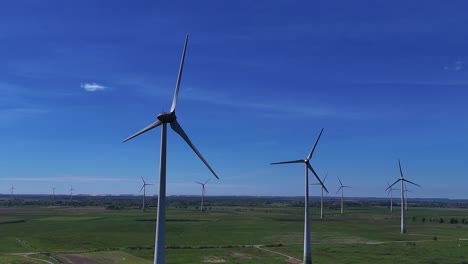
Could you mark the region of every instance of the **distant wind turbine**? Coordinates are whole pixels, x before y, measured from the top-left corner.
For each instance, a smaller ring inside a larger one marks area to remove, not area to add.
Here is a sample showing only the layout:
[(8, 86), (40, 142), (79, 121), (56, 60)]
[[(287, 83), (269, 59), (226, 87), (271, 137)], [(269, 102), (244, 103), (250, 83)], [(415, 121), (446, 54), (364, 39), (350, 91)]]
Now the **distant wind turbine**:
[(142, 176), (141, 178), (143, 182), (143, 184), (140, 190), (140, 193), (143, 189), (143, 200), (142, 211), (145, 212), (145, 202), (146, 190), (146, 186), (148, 185), (152, 185), (154, 184), (146, 183), (145, 181)]
[(340, 190), (341, 190), (341, 215), (343, 215), (344, 209), (343, 197), (344, 195), (344, 188), (352, 188), (351, 186), (347, 186), (343, 185), (339, 177), (337, 177), (340, 183), (340, 186), (336, 193), (337, 195)]
[(13, 199), (14, 195), (14, 191), (16, 188), (12, 185), (10, 189), (9, 189), (11, 192), (11, 199)]
[[(324, 190), (324, 186), (320, 183), (314, 183), (311, 185), (320, 185), (321, 187), (321, 205), (320, 218), (323, 219), (323, 200)], [(328, 175), (328, 173), (327, 173), (322, 182), (324, 184)]]
[(76, 191), (76, 188), (75, 190), (71, 184), (71, 187), (69, 191), (70, 191), (70, 200), (72, 200), (73, 196), (73, 191)]
[(311, 247), (310, 234), (309, 211), (309, 185), (308, 170), (312, 171), (316, 178), (328, 194), (327, 188), (323, 184), (323, 183), (313, 168), (310, 164), (310, 160), (321, 136), (323, 131), (323, 127), (312, 149), (306, 159), (302, 159), (290, 161), (280, 162), (271, 163), (271, 165), (281, 164), (300, 163), (305, 163), (305, 209), (304, 232), (304, 259), (303, 264), (311, 264), (312, 262)]
[(196, 182), (196, 183), (201, 185), (202, 187), (202, 192), (201, 207), (201, 212), (203, 212), (204, 201), (205, 191), (205, 186), (210, 179), (209, 179), (203, 183), (199, 182)]
[(184, 63), (188, 39), (188, 33), (185, 40), (183, 52), (176, 84), (173, 100), (170, 112), (162, 112), (157, 117), (158, 120), (152, 123), (123, 141), (125, 142), (150, 130), (162, 125), (160, 158), (160, 178), (158, 198), (155, 246), (154, 264), (165, 264), (165, 254), (164, 250), (165, 244), (165, 209), (166, 187), (166, 154), (167, 132), (167, 124), (170, 124), (171, 128), (184, 139), (186, 143), (190, 146), (195, 153), (218, 180), (219, 178), (198, 150), (193, 144), (177, 121), (176, 113), (175, 112)]
[(388, 189), (387, 198), (389, 195), (391, 199), (390, 202), (391, 200), (390, 209), (392, 213), (393, 211), (393, 191), (396, 190), (400, 190), (396, 188), (392, 188), (388, 182), (387, 184), (389, 188)]
[(421, 187), (421, 186), (404, 178), (402, 171), (400, 160), (398, 159), (399, 168), (400, 172), (400, 178), (393, 183), (393, 184), (389, 186), (386, 190), (388, 190), (397, 183), (400, 182), (401, 182), (401, 228), (401, 234), (407, 233), (406, 232), (405, 211), (404, 208), (405, 198), (404, 200), (405, 187), (404, 182), (407, 182), (416, 186)]
[(405, 210), (408, 211), (408, 191), (409, 193), (413, 193), (413, 192), (407, 189), (406, 188), (406, 184), (405, 187), (405, 192), (404, 190), (405, 194)]
[(51, 187), (52, 191), (53, 196), (52, 194), (53, 200), (55, 200), (55, 191), (56, 187)]

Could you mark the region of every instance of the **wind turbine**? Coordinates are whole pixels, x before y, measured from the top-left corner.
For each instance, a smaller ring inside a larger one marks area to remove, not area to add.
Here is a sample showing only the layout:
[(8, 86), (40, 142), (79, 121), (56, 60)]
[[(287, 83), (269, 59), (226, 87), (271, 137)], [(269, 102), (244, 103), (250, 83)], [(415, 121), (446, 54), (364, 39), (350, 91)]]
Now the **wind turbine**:
[(11, 192), (11, 199), (13, 199), (14, 195), (14, 191), (16, 188), (12, 185), (10, 189), (9, 189)]
[(71, 184), (71, 187), (69, 191), (70, 191), (70, 200), (72, 200), (73, 196), (73, 191), (76, 191), (76, 188), (75, 190)]
[(344, 209), (343, 198), (344, 192), (344, 188), (352, 188), (351, 186), (347, 186), (343, 185), (339, 177), (337, 177), (340, 183), (340, 186), (336, 193), (337, 195), (340, 190), (341, 190), (341, 215), (343, 215)]
[(304, 232), (304, 259), (303, 264), (311, 264), (312, 262), (311, 247), (310, 234), (309, 211), (309, 204), (308, 206), (309, 198), (309, 185), (308, 170), (312, 171), (316, 178), (323, 187), (328, 194), (327, 188), (323, 184), (323, 183), (313, 168), (310, 164), (310, 160), (312, 157), (313, 153), (322, 134), (323, 127), (312, 149), (306, 159), (302, 159), (290, 161), (280, 162), (271, 163), (271, 165), (281, 164), (300, 163), (305, 163), (305, 209)]
[(177, 121), (176, 113), (175, 112), (184, 63), (188, 39), (188, 33), (185, 38), (185, 42), (174, 94), (173, 100), (170, 112), (162, 112), (157, 116), (157, 120), (141, 130), (124, 140), (123, 143), (150, 130), (162, 125), (160, 157), (160, 178), (158, 199), (155, 246), (154, 263), (157, 264), (165, 264), (165, 254), (164, 250), (165, 240), (165, 209), (166, 187), (166, 154), (167, 132), (167, 124), (169, 123), (171, 127), (176, 133), (180, 135), (216, 178), (219, 179), (219, 178), (198, 150), (193, 144)]
[(408, 192), (413, 193), (413, 192), (407, 189), (406, 188), (406, 184), (405, 186), (405, 192), (404, 190), (405, 194), (405, 210), (408, 211)]
[(400, 160), (398, 158), (398, 162), (400, 171), (400, 178), (397, 180), (391, 185), (385, 190), (387, 190), (396, 184), (396, 183), (401, 182), (401, 234), (407, 233), (406, 232), (405, 213), (404, 207), (404, 203), (405, 199), (404, 200), (405, 187), (404, 182), (407, 182), (416, 186), (421, 187), (421, 186), (404, 178), (402, 171)]
[(201, 208), (201, 212), (203, 212), (204, 199), (205, 191), (205, 186), (210, 179), (209, 179), (203, 183), (199, 182), (196, 182), (196, 183), (201, 185), (202, 187), (202, 193)]
[(400, 190), (396, 188), (392, 188), (388, 182), (387, 184), (389, 188), (388, 189), (387, 197), (390, 196), (391, 198), (391, 206), (390, 208), (392, 213), (393, 211), (393, 191), (396, 190)]
[(51, 187), (53, 194), (53, 200), (55, 200), (55, 191), (56, 187)]
[(142, 176), (141, 178), (143, 182), (143, 184), (140, 190), (141, 193), (142, 189), (144, 193), (143, 194), (143, 203), (142, 210), (144, 213), (145, 209), (145, 202), (146, 190), (146, 186), (148, 185), (152, 185), (154, 184), (146, 183), (145, 181)]
[[(320, 218), (323, 219), (323, 200), (324, 190), (324, 186), (320, 183), (314, 183), (311, 185), (320, 185), (321, 187), (321, 205)], [(324, 184), (328, 175), (328, 173), (327, 173), (322, 182)]]

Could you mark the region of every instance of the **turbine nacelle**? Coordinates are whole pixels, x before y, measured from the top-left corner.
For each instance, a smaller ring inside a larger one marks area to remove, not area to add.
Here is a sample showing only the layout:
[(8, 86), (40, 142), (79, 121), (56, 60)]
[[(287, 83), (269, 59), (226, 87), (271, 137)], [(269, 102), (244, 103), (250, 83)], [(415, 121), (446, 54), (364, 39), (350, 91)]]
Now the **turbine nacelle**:
[(163, 123), (170, 123), (174, 122), (177, 118), (175, 114), (175, 112), (161, 112), (157, 117), (157, 119)]

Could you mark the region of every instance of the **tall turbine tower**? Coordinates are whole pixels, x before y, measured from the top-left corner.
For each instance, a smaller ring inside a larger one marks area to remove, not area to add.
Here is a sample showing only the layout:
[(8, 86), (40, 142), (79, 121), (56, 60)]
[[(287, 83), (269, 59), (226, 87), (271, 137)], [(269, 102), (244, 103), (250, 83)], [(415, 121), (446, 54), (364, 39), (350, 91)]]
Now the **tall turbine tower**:
[(201, 185), (202, 187), (202, 192), (201, 207), (201, 212), (203, 212), (204, 200), (205, 190), (205, 186), (210, 179), (209, 179), (203, 183), (199, 182), (196, 182), (196, 183)]
[(75, 190), (71, 184), (71, 187), (69, 191), (70, 191), (70, 200), (72, 200), (73, 196), (73, 191), (76, 191), (76, 188)]
[(336, 193), (337, 195), (340, 190), (341, 190), (341, 215), (343, 215), (344, 209), (343, 197), (344, 195), (344, 188), (351, 188), (351, 186), (347, 186), (343, 185), (339, 177), (337, 177), (340, 183), (340, 186)]
[[(314, 183), (311, 185), (320, 185), (321, 187), (321, 205), (320, 218), (323, 219), (323, 200), (324, 190), (324, 186), (320, 183)], [(328, 175), (328, 173), (327, 173), (322, 182), (324, 184)]]
[(146, 183), (145, 181), (142, 176), (141, 178), (143, 182), (143, 184), (140, 190), (140, 193), (143, 189), (143, 200), (142, 211), (145, 212), (145, 202), (146, 190), (146, 186), (148, 185), (152, 185), (154, 184)]
[(54, 201), (55, 199), (55, 191), (56, 187), (51, 187), (52, 191), (52, 197)]
[(404, 205), (405, 201), (404, 197), (405, 187), (404, 182), (407, 182), (416, 186), (421, 187), (421, 186), (404, 178), (402, 171), (400, 160), (398, 159), (399, 166), (400, 172), (400, 178), (397, 180), (391, 185), (385, 190), (387, 190), (396, 184), (396, 183), (401, 182), (401, 234), (402, 234), (406, 233), (406, 229), (405, 214)]
[(167, 131), (167, 124), (170, 124), (171, 128), (184, 139), (186, 143), (190, 146), (195, 153), (212, 173), (217, 178), (219, 178), (198, 150), (193, 144), (177, 121), (176, 113), (175, 112), (184, 63), (188, 39), (188, 33), (185, 40), (183, 52), (176, 84), (173, 100), (170, 112), (163, 112), (158, 115), (157, 120), (141, 130), (124, 140), (125, 142), (150, 130), (162, 125), (160, 157), (160, 178), (158, 198), (155, 246), (154, 264), (165, 264), (165, 254), (164, 250), (165, 242), (165, 209), (166, 187), (166, 153)]
[(273, 165), (278, 164), (301, 163), (305, 163), (305, 209), (304, 232), (304, 259), (303, 264), (311, 264), (312, 262), (311, 247), (310, 234), (309, 211), (309, 187), (308, 170), (312, 171), (315, 176), (324, 189), (328, 192), (327, 188), (323, 184), (323, 183), (313, 168), (310, 164), (310, 160), (312, 157), (313, 153), (322, 134), (323, 128), (322, 129), (312, 149), (306, 159), (302, 159), (290, 161), (270, 163)]
[(388, 189), (387, 198), (389, 195), (391, 199), (390, 202), (391, 200), (390, 209), (392, 213), (393, 211), (393, 191), (396, 190), (400, 190), (396, 188), (392, 188), (388, 182), (387, 184), (389, 188)]

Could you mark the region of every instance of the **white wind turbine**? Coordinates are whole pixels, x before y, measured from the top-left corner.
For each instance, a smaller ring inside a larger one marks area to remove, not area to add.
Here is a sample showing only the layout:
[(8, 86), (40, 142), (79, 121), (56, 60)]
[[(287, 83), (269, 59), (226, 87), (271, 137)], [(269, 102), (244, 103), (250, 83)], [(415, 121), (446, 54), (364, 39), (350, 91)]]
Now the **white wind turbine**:
[(53, 199), (54, 201), (55, 199), (55, 191), (56, 187), (51, 187), (53, 196), (52, 195)]
[(76, 191), (76, 188), (75, 190), (71, 184), (71, 187), (69, 191), (70, 191), (70, 200), (72, 200), (73, 196), (73, 191)]
[(413, 192), (407, 189), (406, 188), (406, 184), (405, 187), (405, 192), (404, 190), (405, 194), (405, 210), (408, 211), (408, 191), (409, 193), (413, 193)]
[[(314, 183), (311, 185), (320, 185), (321, 187), (321, 205), (320, 218), (323, 219), (323, 200), (324, 190), (324, 186), (320, 183)], [(328, 173), (327, 173), (322, 182), (324, 184), (328, 175)]]
[(145, 202), (146, 190), (146, 186), (149, 185), (153, 185), (155, 184), (146, 183), (146, 182), (142, 176), (141, 178), (143, 182), (143, 184), (140, 190), (140, 193), (143, 189), (143, 200), (142, 211), (145, 212)]
[(388, 189), (387, 198), (389, 195), (391, 199), (390, 202), (391, 200), (390, 209), (392, 213), (393, 211), (393, 191), (395, 190), (399, 190), (399, 189), (391, 187), (389, 183), (387, 183), (388, 187)]
[(184, 63), (188, 39), (188, 33), (185, 40), (183, 52), (176, 84), (173, 100), (170, 112), (163, 112), (158, 115), (156, 121), (124, 140), (125, 142), (154, 128), (162, 125), (160, 157), (160, 177), (158, 199), (155, 246), (154, 264), (165, 264), (165, 254), (164, 250), (165, 244), (165, 209), (166, 187), (166, 154), (167, 132), (167, 124), (170, 124), (171, 128), (184, 139), (186, 143), (190, 146), (195, 153), (212, 173), (217, 178), (219, 178), (198, 150), (193, 144), (177, 121), (176, 113), (175, 112)]
[(401, 206), (401, 234), (407, 233), (406, 232), (406, 227), (405, 216), (404, 203), (405, 201), (404, 196), (405, 190), (405, 186), (404, 182), (407, 182), (416, 186), (421, 187), (421, 186), (404, 178), (402, 171), (400, 160), (398, 159), (399, 166), (400, 172), (400, 178), (397, 180), (391, 185), (385, 190), (387, 190), (396, 184), (396, 183), (401, 182)]
[(312, 157), (313, 153), (322, 134), (323, 128), (322, 129), (312, 149), (306, 159), (302, 159), (290, 161), (280, 162), (271, 163), (271, 165), (281, 164), (300, 163), (305, 163), (305, 209), (304, 232), (304, 259), (303, 264), (311, 264), (312, 262), (311, 247), (310, 234), (309, 211), (309, 185), (308, 170), (312, 171), (316, 178), (323, 187), (327, 193), (328, 192), (327, 188), (323, 184), (323, 183), (313, 168), (310, 164), (310, 160)]
[(203, 212), (204, 201), (205, 191), (205, 186), (210, 179), (209, 179), (203, 183), (199, 182), (194, 182), (201, 185), (202, 187), (202, 192), (201, 207), (201, 212)]
[(337, 195), (340, 190), (341, 190), (341, 215), (343, 215), (344, 209), (343, 197), (344, 195), (344, 188), (352, 188), (351, 186), (347, 186), (343, 185), (339, 177), (337, 177), (340, 183), (340, 186), (336, 193)]

